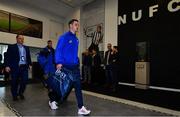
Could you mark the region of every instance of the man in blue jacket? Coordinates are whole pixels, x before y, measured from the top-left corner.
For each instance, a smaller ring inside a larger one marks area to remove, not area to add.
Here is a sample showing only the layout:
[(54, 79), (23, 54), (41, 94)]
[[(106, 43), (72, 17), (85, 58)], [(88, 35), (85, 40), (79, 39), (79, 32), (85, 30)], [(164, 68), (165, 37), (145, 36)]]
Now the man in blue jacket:
[[(39, 54), (38, 57), (38, 61), (41, 66), (41, 67), (43, 70), (43, 76), (44, 80), (43, 78), (44, 81), (43, 81), (46, 86), (48, 83), (48, 81), (46, 81), (48, 78), (49, 77), (53, 74), (55, 73), (55, 64), (54, 57), (55, 51), (53, 47), (52, 46), (52, 41), (50, 40), (47, 41), (47, 46), (44, 48), (43, 49)], [(55, 110), (53, 109), (58, 109), (58, 106), (56, 105), (59, 98), (57, 93), (54, 91), (48, 86), (47, 85), (48, 91), (49, 101), (49, 105), (51, 108), (51, 109)]]
[(86, 109), (83, 104), (83, 100), (81, 88), (80, 75), (79, 63), (78, 52), (78, 47), (79, 41), (77, 37), (76, 36), (76, 32), (78, 31), (79, 23), (77, 19), (73, 19), (68, 22), (69, 27), (69, 31), (65, 33), (59, 38), (57, 46), (55, 52), (55, 57), (56, 67), (59, 71), (63, 67), (71, 71), (74, 80), (73, 81), (73, 85), (75, 89), (75, 92), (78, 105), (78, 114), (81, 115), (86, 115), (90, 114), (91, 111)]
[[(13, 98), (14, 101), (16, 101), (18, 100), (18, 96), (20, 96), (21, 99), (24, 99), (24, 95), (23, 94), (25, 90), (28, 79), (28, 69), (31, 68), (31, 60), (29, 48), (27, 46), (23, 45), (24, 41), (24, 39), (23, 35), (19, 35), (19, 33), (16, 37), (17, 44), (10, 45), (8, 46), (6, 62), (5, 63), (6, 69), (5, 67), (6, 72), (10, 72), (11, 76), (11, 91)], [(18, 78), (20, 78), (20, 82), (18, 84)]]
[(54, 55), (55, 51), (53, 47), (52, 46), (52, 41), (50, 40), (48, 40), (47, 45), (43, 50), (44, 56), (45, 58), (43, 62), (44, 62), (44, 66), (43, 67), (44, 73), (45, 75), (52, 74), (55, 72), (55, 66)]

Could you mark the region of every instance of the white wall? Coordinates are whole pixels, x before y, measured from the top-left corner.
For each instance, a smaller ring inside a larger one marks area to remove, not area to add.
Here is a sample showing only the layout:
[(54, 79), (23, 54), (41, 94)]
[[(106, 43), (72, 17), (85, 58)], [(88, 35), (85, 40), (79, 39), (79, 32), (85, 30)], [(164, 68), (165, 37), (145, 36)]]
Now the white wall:
[[(105, 0), (105, 6), (103, 5), (103, 1), (102, 1), (97, 0), (93, 2), (83, 7), (83, 10), (81, 14), (82, 15), (81, 17), (82, 23), (81, 27), (85, 26), (83, 25), (85, 24), (89, 24), (86, 26), (90, 26), (94, 24), (104, 23), (104, 25), (103, 29), (104, 35), (103, 50), (106, 51), (107, 49), (107, 43), (112, 43), (113, 47), (115, 45), (117, 45), (118, 37), (118, 0)], [(83, 29), (81, 29), (81, 34), (83, 31)], [(85, 49), (85, 47), (81, 49)], [(83, 41), (82, 38), (81, 40)]]
[[(75, 18), (80, 20), (80, 26), (82, 24), (80, 19), (85, 19), (82, 15), (83, 9), (81, 8), (76, 8), (73, 13), (67, 15), (66, 19), (60, 18), (62, 17), (53, 16), (42, 11), (38, 9), (33, 8), (27, 5), (25, 5), (15, 2), (13, 2), (9, 0), (0, 0), (0, 10), (3, 10), (27, 17), (38, 20), (43, 22), (43, 39), (39, 39), (25, 36), (25, 44), (29, 46), (38, 47), (43, 47), (45, 46), (48, 39), (52, 39), (54, 43), (54, 47), (56, 46), (57, 38), (58, 37), (64, 32), (61, 31), (67, 31), (68, 29), (68, 24), (67, 26), (68, 21), (72, 18)], [(105, 15), (104, 34), (104, 48), (106, 51), (107, 47), (106, 48), (107, 43), (112, 43), (113, 45), (117, 45), (117, 31), (118, 23), (117, 25), (118, 11), (118, 0), (105, 0)], [(15, 43), (15, 34), (6, 33), (4, 32), (0, 32), (0, 43), (6, 43), (10, 44)], [(78, 37), (80, 40), (79, 53), (81, 59), (81, 54), (84, 49), (83, 44), (83, 30), (80, 29), (78, 30), (82, 33), (78, 33)], [(98, 11), (99, 14), (102, 10), (102, 9)], [(90, 9), (88, 9), (93, 12), (95, 11)], [(95, 9), (99, 9), (97, 5), (96, 4), (97, 8)]]
[[(69, 30), (68, 24), (69, 20), (74, 19), (75, 19), (79, 20), (80, 26), (81, 24), (80, 16), (81, 14), (81, 7), (80, 9), (79, 7), (75, 9), (74, 12), (73, 12), (66, 17), (64, 25), (64, 30), (65, 32)], [(79, 56), (81, 60), (81, 53), (82, 49), (80, 48), (82, 48), (82, 44), (81, 41), (82, 43), (81, 39), (81, 35), (80, 30), (81, 30), (79, 26), (79, 32), (78, 30), (77, 36), (79, 40)]]
[(118, 37), (118, 0), (105, 0), (105, 50), (107, 50), (107, 43), (112, 43), (113, 47), (115, 45), (117, 45)]
[[(64, 30), (65, 32), (69, 30), (68, 24), (69, 20), (74, 19), (80, 20), (79, 21), (79, 23), (80, 25), (81, 26), (81, 8), (79, 7), (75, 9), (74, 12), (73, 12), (66, 17), (64, 25)], [(77, 36), (79, 40), (79, 48), (77, 49), (79, 49), (78, 53), (79, 51), (78, 55), (80, 60), (80, 66), (82, 62), (82, 54), (81, 54), (83, 50), (83, 48), (82, 41), (83, 43), (82, 39), (82, 35), (81, 28), (82, 27), (79, 27), (79, 29), (77, 35)], [(80, 68), (81, 70), (81, 67)]]
[[(105, 6), (104, 10), (102, 4), (100, 5), (95, 5), (94, 7), (90, 7), (86, 8), (86, 10), (87, 11), (83, 11), (85, 10), (82, 6), (82, 8), (78, 8), (71, 14), (67, 17), (64, 26), (65, 24), (65, 30), (66, 32), (68, 28), (67, 25), (68, 21), (72, 18), (75, 18), (80, 19), (80, 24), (81, 29), (79, 29), (80, 33), (78, 33), (78, 36), (80, 40), (80, 44), (79, 49), (80, 49), (79, 54), (80, 60), (81, 58), (81, 53), (84, 51), (85, 47), (83, 44), (83, 29), (84, 19), (89, 17), (90, 19), (92, 18), (92, 14), (97, 13), (97, 14), (101, 14), (105, 13), (105, 17), (103, 17), (103, 14), (101, 18), (97, 20), (98, 19), (93, 20), (92, 24), (89, 25), (91, 25), (96, 21), (97, 25), (99, 23), (105, 22), (104, 27), (104, 46), (105, 52), (107, 49), (107, 43), (112, 43), (112, 45), (117, 45), (118, 37), (118, 0), (105, 0)], [(84, 15), (84, 12), (91, 12), (88, 16), (88, 14)], [(91, 4), (85, 5), (88, 6), (94, 3), (90, 3)], [(97, 0), (97, 4), (98, 3), (101, 2)]]
[[(105, 15), (105, 0), (96, 0), (94, 1), (93, 2), (86, 5), (82, 7), (81, 18), (81, 32), (83, 32), (84, 28), (85, 30), (89, 29), (93, 32), (94, 31), (96, 31), (96, 26), (100, 24), (102, 24), (102, 32), (104, 36), (104, 31)], [(91, 37), (88, 37), (82, 33), (82, 38), (83, 38), (82, 40), (83, 48), (84, 50), (88, 48), (91, 45), (92, 39)], [(99, 45), (99, 49), (100, 51), (104, 51), (104, 37), (101, 44), (100, 42)]]
[[(8, 0), (0, 0), (0, 10), (2, 10), (6, 11), (20, 15), (37, 20), (42, 21), (43, 23), (43, 37), (42, 39), (25, 36), (25, 44), (29, 46), (36, 47), (42, 47), (46, 46), (46, 44), (47, 40), (51, 39), (54, 43), (53, 42), (55, 48), (56, 45), (57, 39), (58, 34), (62, 34), (62, 32), (64, 29), (64, 24), (63, 26), (64, 20), (64, 19), (60, 17), (49, 15), (51, 14), (48, 14), (44, 11), (38, 10), (40, 9), (33, 8), (27, 5), (25, 5), (21, 3), (15, 2)], [(12, 44), (16, 42), (15, 36), (17, 35), (9, 33), (1, 32), (0, 33), (0, 43)]]
[[(79, 7), (75, 9), (74, 12), (70, 13), (72, 14), (67, 14), (67, 17), (65, 18), (64, 29), (65, 32), (68, 31), (69, 27), (68, 29), (68, 24), (69, 20), (74, 19), (76, 19), (80, 21), (80, 11), (81, 9)], [(80, 27), (79, 26), (79, 28), (80, 28)], [(80, 30), (79, 29), (79, 31), (80, 31)]]

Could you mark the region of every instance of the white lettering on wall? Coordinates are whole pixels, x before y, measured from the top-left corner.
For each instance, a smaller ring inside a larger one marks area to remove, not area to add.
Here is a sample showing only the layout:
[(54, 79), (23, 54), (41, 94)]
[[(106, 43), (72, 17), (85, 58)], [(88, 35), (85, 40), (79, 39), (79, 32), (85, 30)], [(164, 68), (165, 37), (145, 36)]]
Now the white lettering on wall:
[(158, 5), (154, 5), (154, 6), (149, 7), (149, 17), (153, 17), (153, 13), (158, 11), (157, 7), (158, 9)]
[(141, 19), (142, 15), (142, 10), (138, 10), (138, 16), (136, 18), (136, 12), (134, 12), (136, 11), (132, 12), (132, 19), (133, 21), (137, 21)]
[[(167, 4), (167, 8), (169, 12), (176, 12), (180, 10), (180, 4), (179, 6), (180, 0), (172, 0)], [(142, 9), (138, 10), (138, 15), (134, 10), (132, 13), (132, 19), (130, 20), (135, 21), (139, 21), (142, 17), (143, 16), (142, 13), (145, 13), (141, 10)], [(159, 5), (158, 4), (156, 5), (150, 6), (149, 9), (149, 17), (153, 17), (155, 12), (158, 12), (158, 9)], [(125, 13), (122, 18), (122, 16), (118, 16), (118, 25), (125, 24), (131, 19), (127, 19), (127, 15)]]
[[(169, 2), (167, 8), (169, 9), (167, 10), (171, 12), (175, 12), (179, 10), (180, 10), (180, 6), (178, 6), (178, 4), (180, 1), (180, 0), (173, 0)], [(173, 6), (172, 8), (173, 4), (177, 4), (177, 5), (174, 9)]]
[(126, 24), (126, 14), (124, 14), (123, 17), (123, 19), (120, 15), (118, 19), (118, 23), (120, 26), (122, 21), (123, 24)]

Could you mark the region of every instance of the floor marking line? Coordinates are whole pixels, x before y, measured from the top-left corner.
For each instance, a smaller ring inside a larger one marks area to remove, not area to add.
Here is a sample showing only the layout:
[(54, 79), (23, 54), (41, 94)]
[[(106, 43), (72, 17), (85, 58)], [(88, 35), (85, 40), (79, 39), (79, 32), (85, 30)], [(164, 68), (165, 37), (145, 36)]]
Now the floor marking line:
[(0, 97), (1, 102), (14, 114), (19, 117), (23, 117), (22, 116), (15, 108), (11, 107), (11, 106), (5, 99), (1, 98)]

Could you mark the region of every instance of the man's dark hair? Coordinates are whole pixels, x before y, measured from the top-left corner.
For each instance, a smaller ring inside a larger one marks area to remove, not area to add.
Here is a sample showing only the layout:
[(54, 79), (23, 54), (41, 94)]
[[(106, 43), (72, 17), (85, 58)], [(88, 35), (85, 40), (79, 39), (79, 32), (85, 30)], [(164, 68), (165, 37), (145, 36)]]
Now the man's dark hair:
[(102, 28), (101, 25), (96, 26), (101, 29)]
[(16, 37), (17, 38), (21, 35), (23, 34), (17, 34)]
[(116, 49), (118, 49), (118, 46), (112, 46)]
[(47, 41), (48, 43), (53, 41), (50, 40)]
[(73, 24), (76, 20), (76, 22), (80, 22), (76, 19), (72, 19), (68, 22), (68, 26), (70, 26), (70, 24)]

